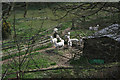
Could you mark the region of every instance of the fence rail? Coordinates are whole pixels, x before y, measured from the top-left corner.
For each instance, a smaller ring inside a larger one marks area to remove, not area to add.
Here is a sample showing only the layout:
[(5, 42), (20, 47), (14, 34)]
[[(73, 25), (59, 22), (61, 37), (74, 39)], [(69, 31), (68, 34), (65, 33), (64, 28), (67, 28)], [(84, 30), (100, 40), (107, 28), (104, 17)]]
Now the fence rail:
[[(34, 47), (32, 48), (36, 49), (34, 48), (40, 47), (49, 43), (50, 43), (50, 39), (45, 39), (47, 40), (43, 40), (38, 42), (34, 44), (33, 43)], [(13, 54), (15, 54), (19, 52), (17, 49), (14, 49), (14, 50), (4, 53), (3, 57), (4, 56), (8, 56), (8, 53)], [(28, 49), (27, 46), (26, 47), (22, 47), (21, 50), (21, 52), (23, 52)]]

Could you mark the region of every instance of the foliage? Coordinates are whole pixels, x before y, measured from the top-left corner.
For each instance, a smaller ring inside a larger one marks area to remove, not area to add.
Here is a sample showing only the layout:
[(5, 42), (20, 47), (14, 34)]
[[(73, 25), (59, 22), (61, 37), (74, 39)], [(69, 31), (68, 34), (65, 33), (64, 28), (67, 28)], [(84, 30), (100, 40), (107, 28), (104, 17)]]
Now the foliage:
[(11, 27), (10, 23), (3, 20), (2, 27), (2, 37), (3, 39), (7, 39), (11, 33)]

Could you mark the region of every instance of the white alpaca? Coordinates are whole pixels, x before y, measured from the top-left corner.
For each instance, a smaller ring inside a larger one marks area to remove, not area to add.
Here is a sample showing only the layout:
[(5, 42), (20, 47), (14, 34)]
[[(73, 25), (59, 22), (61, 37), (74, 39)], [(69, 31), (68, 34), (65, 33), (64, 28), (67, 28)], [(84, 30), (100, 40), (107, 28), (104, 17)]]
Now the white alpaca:
[(94, 26), (94, 30), (97, 31), (98, 31), (99, 26), (98, 24), (95, 28)]
[(67, 37), (69, 40), (74, 41), (80, 41), (78, 39), (74, 38), (75, 39), (70, 39), (70, 33), (69, 31), (68, 33), (69, 35)]
[(69, 31), (67, 36), (66, 34), (66, 38), (68, 39), (68, 46), (72, 47), (70, 46), (72, 46), (72, 42), (78, 42), (79, 40), (75, 38), (76, 39), (70, 39), (70, 33)]
[(72, 47), (72, 42), (69, 38), (68, 41), (68, 46)]
[(54, 37), (50, 36), (51, 40), (51, 43), (53, 43), (57, 42), (57, 38), (52, 38)]
[(71, 47), (73, 42), (78, 42), (80, 40), (76, 39), (70, 39), (68, 36), (68, 46), (70, 46)]
[(93, 30), (93, 29), (92, 25), (90, 28), (89, 26), (89, 30)]
[(99, 25), (98, 25), (95, 27), (90, 26), (89, 29), (90, 30), (98, 31)]
[(55, 44), (55, 47), (63, 47), (64, 45), (64, 40), (60, 40), (62, 41), (57, 43), (58, 42), (53, 43)]
[(61, 38), (60, 37), (58, 34), (57, 37), (58, 38), (60, 39), (60, 42), (57, 43), (57, 41), (54, 42), (55, 47), (63, 47), (64, 45), (64, 40)]

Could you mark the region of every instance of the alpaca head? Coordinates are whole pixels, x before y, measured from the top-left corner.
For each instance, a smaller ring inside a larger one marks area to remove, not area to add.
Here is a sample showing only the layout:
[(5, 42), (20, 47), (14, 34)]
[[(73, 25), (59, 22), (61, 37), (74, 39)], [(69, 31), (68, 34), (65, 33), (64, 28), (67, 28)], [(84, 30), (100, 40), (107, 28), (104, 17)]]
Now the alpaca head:
[(58, 29), (56, 28), (54, 28), (54, 32), (58, 31)]
[(99, 27), (98, 23), (97, 26), (98, 27)]
[(70, 32), (68, 32), (68, 35), (70, 35)]

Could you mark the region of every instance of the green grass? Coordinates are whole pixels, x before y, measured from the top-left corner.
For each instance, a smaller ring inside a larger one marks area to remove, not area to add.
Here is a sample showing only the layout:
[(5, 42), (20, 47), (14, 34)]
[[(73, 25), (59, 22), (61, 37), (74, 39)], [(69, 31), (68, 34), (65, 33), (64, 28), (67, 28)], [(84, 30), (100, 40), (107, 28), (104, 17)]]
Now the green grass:
[[(82, 69), (82, 70), (75, 68), (77, 69), (69, 70), (63, 70), (65, 69), (61, 70), (53, 70), (42, 72), (37, 72), (29, 73), (25, 73), (23, 78), (64, 78), (62, 77), (67, 78), (80, 78), (78, 77), (83, 78), (87, 78), (88, 76), (88, 78), (93, 76), (93, 74), (98, 74), (100, 70), (101, 71), (102, 70), (88, 69)], [(44, 62), (45, 61), (40, 59), (40, 62), (43, 62), (40, 64), (44, 64), (45, 67), (46, 65), (46, 64), (50, 66), (49, 62), (48, 64)], [(8, 78), (12, 77), (15, 77), (15, 75), (9, 75), (11, 76), (7, 76), (7, 78), (10, 77)], [(31, 69), (36, 67), (34, 66), (29, 65), (29, 66)], [(97, 65), (96, 68), (101, 67), (99, 66), (103, 67), (103, 65)], [(112, 65), (115, 64), (117, 65), (117, 63), (114, 63), (110, 65), (114, 66)], [(32, 61), (31, 62), (32, 64)], [(52, 65), (52, 62), (51, 63)]]
[(47, 45), (43, 46), (39, 48), (34, 49), (33, 51), (35, 51), (45, 49), (51, 47), (53, 45), (50, 43)]
[[(34, 60), (34, 61), (30, 58), (30, 54), (28, 57), (28, 61), (27, 59), (25, 62), (21, 67), (22, 70), (25, 71), (23, 70), (37, 69), (36, 65), (35, 64), (36, 62), (37, 66), (41, 68), (45, 68), (51, 66), (52, 65), (56, 65), (56, 63), (54, 62), (52, 62), (48, 60), (48, 56), (46, 56), (45, 58), (44, 53), (35, 52), (37, 53), (33, 53), (31, 54)], [(11, 67), (9, 67), (8, 72), (8, 73), (17, 71), (19, 68), (17, 64), (15, 67), (14, 63), (11, 63), (12, 68), (13, 66), (12, 70)], [(3, 71), (1, 72), (4, 72), (7, 66), (8, 65), (4, 64), (2, 65), (2, 69)], [(6, 76), (6, 79), (9, 78), (15, 77), (17, 75), (16, 74), (12, 75)], [(34, 77), (35, 74), (31, 76), (32, 77)], [(26, 66), (28, 63), (29, 65), (26, 67)], [(29, 73), (28, 72), (28, 74), (29, 74)], [(27, 78), (27, 77), (26, 76), (26, 78)], [(35, 62), (35, 63), (34, 63), (34, 62)]]
[(83, 37), (89, 36), (93, 34), (94, 32), (95, 31), (91, 31), (86, 29), (81, 29), (79, 30), (75, 30), (71, 31), (71, 38), (78, 38), (80, 37), (77, 35), (81, 35)]
[(57, 63), (54, 62), (50, 63), (50, 65), (57, 65), (55, 64)]
[(72, 24), (71, 22), (67, 22), (63, 24), (63, 26), (59, 29), (62, 30), (66, 30), (64, 29), (69, 28), (73, 25)]
[[(5, 56), (2, 57), (2, 61), (3, 60), (9, 59), (13, 57), (17, 57), (23, 55), (25, 55), (25, 52), (21, 52), (20, 54), (18, 53)], [(47, 48), (51, 47), (51, 42), (50, 44), (43, 46), (39, 48), (37, 48), (34, 50), (33, 51), (41, 50)], [(37, 54), (35, 53), (30, 53), (33, 54)]]
[(25, 52), (20, 52), (22, 53), (10, 54), (12, 55), (3, 56), (2, 59), (3, 60), (9, 59), (13, 57), (17, 57), (25, 54)]
[[(73, 74), (72, 70), (51, 70), (49, 71), (41, 72), (27, 73), (24, 75), (24, 78), (62, 78), (62, 77), (66, 78), (66, 77), (70, 78), (71, 77), (72, 78), (73, 77), (72, 72)], [(34, 76), (31, 76), (32, 75)]]

